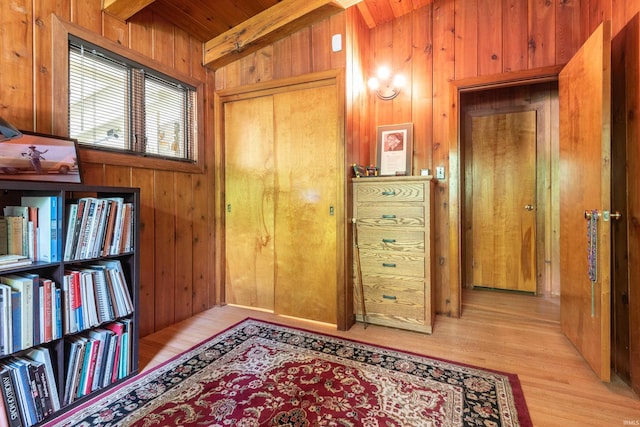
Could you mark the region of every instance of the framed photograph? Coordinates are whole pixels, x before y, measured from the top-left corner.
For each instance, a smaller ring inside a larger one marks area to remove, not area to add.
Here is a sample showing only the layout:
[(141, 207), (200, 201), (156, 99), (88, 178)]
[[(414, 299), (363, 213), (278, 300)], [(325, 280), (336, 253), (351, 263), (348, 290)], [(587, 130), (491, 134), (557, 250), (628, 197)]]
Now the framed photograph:
[(404, 124), (377, 126), (377, 161), (380, 176), (401, 175), (411, 175), (413, 146), (412, 135), (412, 123), (406, 123)]
[(22, 137), (0, 142), (0, 179), (11, 180), (34, 181), (65, 182), (82, 183), (82, 178), (76, 140), (67, 138), (36, 133), (21, 131)]

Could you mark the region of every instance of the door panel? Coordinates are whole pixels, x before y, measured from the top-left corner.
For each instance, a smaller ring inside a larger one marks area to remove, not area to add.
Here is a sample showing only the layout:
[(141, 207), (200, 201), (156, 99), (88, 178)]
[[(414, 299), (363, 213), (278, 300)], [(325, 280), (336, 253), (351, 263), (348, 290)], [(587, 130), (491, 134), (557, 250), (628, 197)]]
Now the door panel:
[(342, 215), (337, 211), (338, 123), (338, 100), (336, 87), (333, 85), (275, 94), (275, 133), (276, 177), (275, 229), (277, 237), (275, 242), (276, 270), (275, 311), (280, 314), (306, 318), (335, 324), (337, 313), (337, 258), (336, 254), (337, 220)]
[(610, 381), (610, 263), (611, 259), (610, 222), (600, 217), (598, 223), (597, 246), (597, 279), (592, 289), (589, 273), (587, 227), (584, 215), (585, 211), (610, 211), (611, 185), (610, 85), (611, 81), (610, 62), (610, 23), (604, 21), (559, 74), (560, 134), (559, 155), (560, 205), (561, 311), (561, 328), (603, 381)]
[(613, 313), (612, 366), (615, 371), (625, 382), (629, 383), (636, 393), (640, 395), (640, 231), (636, 220), (640, 217), (640, 183), (637, 177), (640, 166), (640, 125), (637, 119), (640, 102), (640, 15), (636, 14), (614, 38), (612, 42), (612, 72), (615, 77), (613, 82), (612, 105), (612, 156), (614, 168), (613, 201), (614, 209), (622, 212), (622, 217), (612, 224), (614, 248), (614, 261), (612, 275), (612, 309)]
[(522, 111), (471, 117), (472, 193), (472, 285), (477, 286), (531, 292), (536, 292), (536, 111)]
[[(225, 255), (226, 263), (225, 294), (227, 303), (274, 310), (274, 187), (273, 120), (273, 96), (263, 97), (224, 103), (225, 137), (225, 198), (226, 204), (225, 227)], [(247, 118), (251, 118), (251, 126), (247, 126)]]

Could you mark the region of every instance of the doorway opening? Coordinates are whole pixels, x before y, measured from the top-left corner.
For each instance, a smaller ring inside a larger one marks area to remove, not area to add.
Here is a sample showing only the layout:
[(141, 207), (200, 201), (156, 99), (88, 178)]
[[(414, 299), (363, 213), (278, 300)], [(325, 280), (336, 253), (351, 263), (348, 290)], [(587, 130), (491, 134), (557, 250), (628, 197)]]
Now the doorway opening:
[(556, 219), (557, 199), (558, 192), (554, 185), (555, 163), (558, 139), (558, 85), (556, 80), (515, 86), (474, 90), (460, 94), (460, 148), (462, 173), (461, 218), (464, 228), (462, 238), (462, 287), (470, 289), (496, 289), (526, 295), (557, 296), (560, 292), (557, 268), (559, 256)]

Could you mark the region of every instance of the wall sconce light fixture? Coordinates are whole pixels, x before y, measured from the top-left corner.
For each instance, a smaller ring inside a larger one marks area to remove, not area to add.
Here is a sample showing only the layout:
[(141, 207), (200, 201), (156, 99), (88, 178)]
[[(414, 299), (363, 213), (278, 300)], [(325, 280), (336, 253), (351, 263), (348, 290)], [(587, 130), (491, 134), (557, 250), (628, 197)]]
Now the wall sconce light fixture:
[(0, 142), (22, 137), (22, 133), (18, 130), (12, 125), (2, 118), (0, 116)]
[(391, 70), (387, 67), (383, 66), (378, 68), (377, 76), (371, 77), (368, 81), (368, 87), (375, 92), (378, 97), (383, 100), (391, 100), (398, 96), (402, 87), (405, 85), (405, 77), (401, 74), (391, 75)]

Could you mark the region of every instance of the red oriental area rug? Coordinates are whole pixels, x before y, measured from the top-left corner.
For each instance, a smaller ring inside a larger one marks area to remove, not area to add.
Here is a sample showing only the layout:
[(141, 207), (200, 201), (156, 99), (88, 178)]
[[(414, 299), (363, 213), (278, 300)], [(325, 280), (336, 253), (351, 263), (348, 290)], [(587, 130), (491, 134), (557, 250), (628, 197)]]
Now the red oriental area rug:
[(370, 345), (252, 319), (247, 319), (160, 366), (129, 380), (119, 387), (48, 424), (59, 426), (292, 426), (364, 426), (368, 427), (455, 426), (532, 426), (517, 376)]

